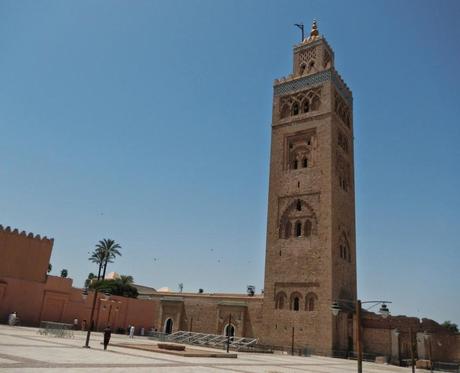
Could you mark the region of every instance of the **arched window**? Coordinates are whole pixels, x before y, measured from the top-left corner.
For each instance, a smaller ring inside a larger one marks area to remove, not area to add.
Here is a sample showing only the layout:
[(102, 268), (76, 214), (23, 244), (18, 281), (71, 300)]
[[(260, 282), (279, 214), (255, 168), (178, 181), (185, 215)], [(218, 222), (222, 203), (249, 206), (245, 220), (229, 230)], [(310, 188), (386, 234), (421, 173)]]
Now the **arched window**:
[(309, 65), (308, 66), (308, 72), (310, 72), (314, 67), (315, 63), (314, 61), (310, 61)]
[(284, 238), (286, 239), (290, 238), (291, 234), (292, 226), (290, 222), (288, 221), (287, 221), (284, 226)]
[(306, 296), (306, 304), (305, 302), (306, 311), (312, 312), (310, 311), (315, 311), (316, 301), (317, 301), (317, 297), (315, 293), (308, 293)]
[(299, 200), (297, 200), (296, 209), (297, 211), (301, 211), (302, 209), (301, 205), (301, 201)]
[(312, 230), (312, 224), (310, 220), (306, 220), (305, 225), (305, 236), (307, 237), (311, 236)]
[(299, 311), (300, 307), (300, 301), (298, 297), (295, 297), (293, 303), (293, 310), (295, 311)]
[(301, 237), (302, 235), (302, 226), (301, 222), (297, 221), (299, 222), (296, 222), (295, 227), (295, 231), (296, 237)]
[(311, 110), (314, 111), (318, 110), (320, 106), (320, 100), (318, 96), (314, 96), (312, 99), (311, 106)]
[(287, 296), (286, 295), (284, 292), (280, 292), (276, 295), (275, 302), (275, 308), (278, 309), (284, 309), (284, 308), (286, 301)]
[(308, 166), (308, 159), (306, 158), (305, 157), (302, 161), (302, 166), (303, 168), (307, 168)]
[(351, 262), (351, 251), (350, 247), (349, 242), (345, 233), (344, 231), (341, 236), (339, 244), (340, 250), (340, 257)]
[(303, 75), (305, 71), (306, 68), (306, 64), (304, 63), (303, 62), (300, 66), (299, 72), (301, 76), (302, 75)]
[(295, 102), (292, 106), (292, 115), (294, 115), (294, 116), (299, 114), (299, 106), (297, 102)]
[(290, 309), (294, 311), (300, 311), (300, 301), (302, 297), (300, 293), (296, 292), (295, 292), (291, 294), (290, 301)]
[(281, 109), (280, 116), (281, 118), (285, 118), (289, 116), (289, 114), (290, 110), (289, 105), (285, 104)]
[(310, 104), (308, 99), (305, 99), (303, 103), (302, 108), (303, 112), (305, 113), (309, 112), (310, 108)]

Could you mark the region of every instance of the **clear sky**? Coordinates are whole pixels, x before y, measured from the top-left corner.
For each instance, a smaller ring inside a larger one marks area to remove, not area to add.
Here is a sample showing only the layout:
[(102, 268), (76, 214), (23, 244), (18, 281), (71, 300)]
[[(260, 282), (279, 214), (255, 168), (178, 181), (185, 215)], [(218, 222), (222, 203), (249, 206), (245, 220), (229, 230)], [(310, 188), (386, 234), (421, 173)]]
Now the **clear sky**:
[(123, 246), (123, 255), (108, 270), (133, 275), (136, 282), (155, 287), (184, 285), (184, 291), (245, 291), (248, 284), (263, 288), (268, 182), (269, 150), (273, 79), (292, 72), (292, 46), (301, 38), (293, 23), (318, 19), (319, 27), (335, 51), (337, 68), (354, 93), (358, 267), (358, 291), (362, 300), (389, 299), (393, 313), (460, 322), (460, 122), (459, 86), (460, 46), (460, 1), (160, 1), (0, 1), (0, 223), (56, 238), (52, 257), (53, 275), (65, 268), (80, 287), (89, 272), (98, 270), (86, 258), (100, 238), (113, 238)]

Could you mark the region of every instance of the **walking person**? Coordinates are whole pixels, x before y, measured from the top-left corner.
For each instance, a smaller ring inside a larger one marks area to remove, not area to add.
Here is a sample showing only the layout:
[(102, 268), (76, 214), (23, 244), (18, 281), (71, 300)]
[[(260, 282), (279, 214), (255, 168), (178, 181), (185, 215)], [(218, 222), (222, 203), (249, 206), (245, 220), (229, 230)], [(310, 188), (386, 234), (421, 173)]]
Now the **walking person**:
[(110, 326), (107, 326), (104, 330), (104, 350), (107, 350), (107, 347), (109, 343), (111, 336), (112, 331), (111, 330)]
[(9, 316), (8, 320), (8, 324), (11, 326), (12, 326), (16, 325), (17, 319), (17, 315), (15, 311), (13, 311)]
[(135, 329), (136, 328), (132, 325), (129, 330), (129, 338), (133, 338)]

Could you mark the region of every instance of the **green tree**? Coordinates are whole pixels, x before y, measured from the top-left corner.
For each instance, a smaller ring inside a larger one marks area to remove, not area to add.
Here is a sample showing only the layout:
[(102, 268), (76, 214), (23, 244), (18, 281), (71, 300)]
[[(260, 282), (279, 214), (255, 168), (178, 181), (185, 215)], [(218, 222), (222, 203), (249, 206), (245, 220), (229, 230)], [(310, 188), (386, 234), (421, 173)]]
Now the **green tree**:
[(68, 274), (68, 270), (66, 269), (62, 269), (61, 272), (61, 277), (66, 278), (67, 278)]
[(133, 286), (133, 280), (132, 276), (125, 276), (121, 275), (119, 279), (101, 279), (90, 283), (89, 286), (90, 289), (97, 289), (102, 292), (107, 292), (113, 295), (115, 295), (133, 298), (137, 298), (138, 294), (137, 288)]
[(458, 326), (457, 324), (452, 322), (449, 320), (446, 321), (441, 324), (444, 328), (446, 328), (451, 331), (458, 333), (459, 331)]
[(121, 246), (113, 240), (109, 239), (102, 239), (96, 246), (96, 251), (101, 252), (102, 264), (103, 268), (102, 279), (106, 278), (105, 277), (106, 271), (108, 263), (112, 263), (116, 256), (121, 256), (121, 252), (117, 249), (121, 249)]

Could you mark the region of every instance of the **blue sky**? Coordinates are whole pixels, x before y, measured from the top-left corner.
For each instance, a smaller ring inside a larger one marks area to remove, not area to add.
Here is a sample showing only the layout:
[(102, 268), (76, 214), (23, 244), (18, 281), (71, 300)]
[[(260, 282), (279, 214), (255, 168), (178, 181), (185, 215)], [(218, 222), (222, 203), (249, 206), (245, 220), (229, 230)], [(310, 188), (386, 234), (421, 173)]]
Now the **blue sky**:
[(137, 282), (155, 287), (168, 286), (175, 289), (181, 281), (186, 291), (244, 291), (248, 283), (263, 288), (272, 89), (273, 79), (291, 73), (293, 45), (300, 37), (293, 23), (318, 19), (319, 27), (335, 51), (336, 67), (354, 92), (358, 266), (359, 296), (363, 299), (390, 299), (392, 313), (460, 322), (460, 246), (458, 238), (460, 217), (459, 128), (460, 4), (456, 1), (289, 1), (0, 1), (0, 223), (56, 238), (51, 262), (57, 275), (63, 267), (80, 287), (89, 271), (97, 271), (86, 258), (98, 240), (110, 236), (123, 246), (123, 255), (108, 269), (133, 276)]

